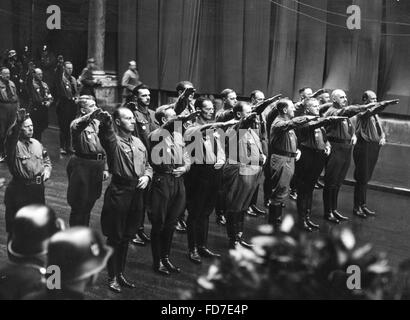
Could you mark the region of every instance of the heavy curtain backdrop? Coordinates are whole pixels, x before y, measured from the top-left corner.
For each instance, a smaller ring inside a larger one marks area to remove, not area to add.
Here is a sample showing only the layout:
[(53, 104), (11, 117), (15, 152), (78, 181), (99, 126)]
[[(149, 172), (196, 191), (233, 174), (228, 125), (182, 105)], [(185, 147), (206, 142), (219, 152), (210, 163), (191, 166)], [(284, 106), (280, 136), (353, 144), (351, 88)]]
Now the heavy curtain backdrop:
[[(135, 19), (136, 32), (127, 32), (128, 38), (120, 37), (121, 42), (128, 40), (129, 44), (119, 43), (119, 60), (126, 61), (131, 50), (137, 58), (141, 79), (154, 89), (174, 91), (176, 83), (181, 80), (192, 80), (200, 93), (217, 93), (229, 86), (243, 96), (248, 96), (253, 89), (260, 89), (269, 95), (281, 92), (289, 97), (296, 98), (298, 88), (306, 86), (346, 89), (351, 101), (359, 101), (362, 92), (366, 89), (376, 89), (380, 97), (400, 97), (403, 103), (394, 109), (395, 113), (410, 115), (410, 69), (408, 65), (410, 53), (410, 3), (406, 1), (379, 0), (137, 0), (136, 5), (119, 5), (119, 14), (126, 17), (127, 21)], [(360, 6), (362, 15), (361, 30), (349, 30), (346, 25), (347, 16), (346, 9), (351, 4)], [(133, 0), (121, 0), (132, 4)], [(137, 44), (134, 49), (131, 40)]]

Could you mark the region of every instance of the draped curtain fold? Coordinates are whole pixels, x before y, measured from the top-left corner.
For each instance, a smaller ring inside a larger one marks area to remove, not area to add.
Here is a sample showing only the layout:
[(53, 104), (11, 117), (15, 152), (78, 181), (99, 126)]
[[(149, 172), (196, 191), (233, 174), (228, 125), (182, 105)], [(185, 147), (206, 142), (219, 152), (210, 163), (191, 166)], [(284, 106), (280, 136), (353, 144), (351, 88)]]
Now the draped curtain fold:
[[(307, 86), (315, 88), (324, 87), (329, 89), (340, 88), (348, 91), (350, 100), (360, 101), (361, 93), (367, 89), (377, 90), (380, 98), (399, 96), (404, 103), (396, 110), (402, 114), (410, 114), (410, 85), (410, 69), (406, 67), (410, 53), (410, 26), (401, 24), (382, 24), (382, 20), (410, 23), (410, 3), (402, 1), (367, 0), (137, 0), (136, 35), (138, 65), (142, 80), (155, 89), (175, 91), (175, 83), (181, 80), (192, 80), (200, 93), (217, 93), (228, 87), (236, 90), (240, 96), (248, 96), (252, 90), (260, 89), (268, 95), (280, 92), (292, 98), (297, 98), (297, 89)], [(360, 6), (362, 15), (361, 30), (349, 30), (346, 25), (348, 15), (345, 10), (352, 4)], [(408, 36), (396, 36), (404, 33)]]

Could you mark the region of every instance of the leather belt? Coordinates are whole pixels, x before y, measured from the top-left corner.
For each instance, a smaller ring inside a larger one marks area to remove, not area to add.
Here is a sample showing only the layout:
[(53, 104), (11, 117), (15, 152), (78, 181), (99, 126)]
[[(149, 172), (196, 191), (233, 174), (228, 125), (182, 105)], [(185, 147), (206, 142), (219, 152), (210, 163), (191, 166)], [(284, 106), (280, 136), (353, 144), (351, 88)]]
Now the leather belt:
[(320, 153), (325, 151), (323, 150), (325, 149), (321, 149), (313, 148), (312, 147), (301, 144), (300, 147), (302, 149), (306, 149), (316, 152)]
[(87, 154), (76, 152), (75, 155), (80, 158), (91, 160), (99, 160), (97, 161), (105, 160), (106, 155), (104, 153), (92, 154)]
[(349, 144), (351, 143), (351, 139), (344, 139), (333, 137), (328, 137), (328, 141), (331, 142), (336, 143)]
[(43, 183), (43, 177), (40, 175), (38, 175), (33, 178), (29, 179), (27, 179), (20, 177), (13, 177), (13, 180), (18, 183), (21, 183), (27, 185), (42, 185)]
[(273, 148), (272, 150), (272, 154), (274, 154), (288, 157), (292, 158), (295, 158), (297, 154), (297, 153), (283, 151), (278, 149)]

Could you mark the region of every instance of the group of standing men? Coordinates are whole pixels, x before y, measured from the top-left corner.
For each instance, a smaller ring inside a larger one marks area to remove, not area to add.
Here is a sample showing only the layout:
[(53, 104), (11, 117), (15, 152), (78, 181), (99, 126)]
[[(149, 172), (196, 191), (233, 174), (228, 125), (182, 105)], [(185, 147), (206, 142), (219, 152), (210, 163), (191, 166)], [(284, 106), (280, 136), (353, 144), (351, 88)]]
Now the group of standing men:
[[(73, 155), (67, 166), (68, 182), (67, 200), (71, 207), (70, 226), (88, 226), (92, 209), (102, 190), (102, 182), (111, 175), (111, 180), (105, 194), (101, 218), (102, 230), (113, 252), (108, 261), (109, 289), (120, 293), (123, 287), (136, 287), (124, 274), (129, 243), (140, 244), (151, 242), (154, 271), (162, 275), (181, 272), (170, 260), (173, 235), (178, 221), (188, 211), (187, 225), (188, 259), (197, 265), (205, 258), (217, 258), (218, 254), (209, 249), (207, 241), (210, 215), (215, 210), (218, 214), (218, 221), (225, 223), (230, 248), (238, 246), (252, 247), (243, 237), (245, 216), (248, 211), (259, 212), (256, 206), (259, 184), (265, 175), (264, 195), (269, 211), (269, 221), (276, 229), (280, 226), (283, 210), (292, 179), (298, 193), (297, 204), (301, 227), (309, 232), (320, 227), (311, 220), (312, 194), (321, 172), (325, 169), (323, 198), (325, 219), (335, 224), (348, 219), (337, 210), (338, 193), (349, 167), (352, 149), (356, 166), (355, 179), (354, 215), (364, 218), (375, 213), (366, 207), (366, 187), (375, 166), (380, 146), (384, 144), (385, 138), (377, 116), (385, 107), (398, 101), (385, 101), (378, 103), (374, 93), (368, 90), (363, 97), (364, 105), (347, 106), (346, 94), (341, 90), (335, 90), (330, 95), (323, 90), (313, 94), (309, 88), (302, 89), (303, 97), (296, 107), (292, 101), (279, 95), (266, 99), (261, 91), (256, 90), (251, 95), (251, 103), (238, 101), (234, 89), (225, 89), (222, 93), (223, 107), (216, 115), (213, 101), (205, 96), (194, 100), (195, 87), (188, 80), (177, 84), (178, 98), (175, 103), (158, 107), (155, 112), (149, 109), (150, 92), (148, 87), (140, 83), (138, 78), (128, 74), (126, 82), (123, 104), (115, 109), (113, 116), (96, 105), (93, 89), (100, 84), (92, 75), (94, 60), (90, 59), (80, 78), (87, 95), (78, 95), (77, 81), (71, 76), (73, 65), (60, 59), (56, 71), (58, 75), (58, 94), (62, 146)], [(51, 165), (48, 155), (35, 135), (37, 124), (35, 115), (16, 108), (17, 117), (7, 140), (7, 162), (13, 177), (6, 191), (6, 226), (11, 240), (15, 214), (23, 206), (33, 203), (44, 203), (44, 182), (50, 177)], [(33, 90), (40, 97), (41, 105), (46, 107), (50, 101), (45, 85), (33, 79)], [(0, 90), (1, 97), (9, 99), (14, 92), (11, 82)], [(144, 218), (146, 214), (152, 223), (151, 237), (144, 233)], [(357, 115), (356, 129), (349, 119)], [(36, 70), (37, 80), (41, 81), (41, 70)], [(136, 68), (130, 61), (130, 74)]]

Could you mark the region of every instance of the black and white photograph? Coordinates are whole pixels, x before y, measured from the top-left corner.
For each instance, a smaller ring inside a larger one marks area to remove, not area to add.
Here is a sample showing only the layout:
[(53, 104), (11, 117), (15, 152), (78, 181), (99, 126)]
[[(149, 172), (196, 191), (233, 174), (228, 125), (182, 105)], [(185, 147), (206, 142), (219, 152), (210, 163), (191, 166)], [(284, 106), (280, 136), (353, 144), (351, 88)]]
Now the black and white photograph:
[(145, 311), (156, 318), (247, 318), (259, 311), (255, 300), (410, 300), (410, 0), (0, 0), (0, 300), (113, 300), (158, 301)]

